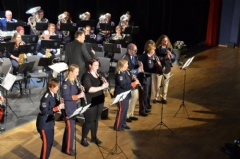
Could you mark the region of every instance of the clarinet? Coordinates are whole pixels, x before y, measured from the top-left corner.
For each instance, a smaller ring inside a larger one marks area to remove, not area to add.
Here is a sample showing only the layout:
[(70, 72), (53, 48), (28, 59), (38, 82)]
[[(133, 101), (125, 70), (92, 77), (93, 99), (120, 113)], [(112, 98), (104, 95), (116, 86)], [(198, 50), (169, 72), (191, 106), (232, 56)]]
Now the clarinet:
[[(75, 80), (77, 81), (77, 84), (78, 88), (82, 91), (80, 92), (84, 92), (81, 86), (81, 83), (79, 79)], [(87, 100), (85, 95), (83, 98), (86, 105), (87, 105)]]
[[(96, 74), (100, 80), (104, 83), (107, 83), (107, 80), (101, 75), (99, 71), (97, 71), (97, 74)], [(114, 98), (114, 96), (111, 92), (109, 87), (108, 86), (107, 90), (111, 97), (112, 98)]]

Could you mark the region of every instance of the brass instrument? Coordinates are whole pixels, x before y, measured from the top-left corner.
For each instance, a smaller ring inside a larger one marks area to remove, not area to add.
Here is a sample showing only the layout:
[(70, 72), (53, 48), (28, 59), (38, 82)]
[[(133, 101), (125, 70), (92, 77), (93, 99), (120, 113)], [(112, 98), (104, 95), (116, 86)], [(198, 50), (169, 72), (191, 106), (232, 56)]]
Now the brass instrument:
[[(99, 71), (98, 70), (96, 74), (99, 79), (104, 83), (108, 83), (106, 79), (101, 75)], [(109, 87), (108, 86), (107, 90), (111, 97), (112, 98), (114, 98), (114, 96), (111, 92)]]
[[(60, 26), (62, 22), (63, 23), (67, 23), (66, 16), (67, 18), (66, 14), (63, 13), (58, 16), (58, 21), (57, 25)], [(62, 31), (62, 34), (64, 37), (69, 36), (70, 32), (68, 31)], [(60, 28), (59, 27), (59, 29), (60, 29)]]
[(26, 14), (30, 14), (33, 15), (28, 18), (28, 23), (30, 26), (35, 35), (39, 35), (40, 33), (40, 31), (37, 31), (36, 28), (36, 24), (37, 22), (41, 22), (41, 20), (38, 15), (37, 12), (42, 8), (39, 6), (32, 8), (27, 11), (26, 10)]
[[(18, 63), (19, 65), (23, 65), (21, 64), (25, 63), (25, 61), (27, 58), (27, 57), (25, 53), (20, 53), (18, 57), (19, 58)], [(26, 42), (22, 41), (18, 44), (21, 45), (25, 45), (25, 43)]]
[(50, 58), (52, 55), (50, 52), (51, 49), (46, 49), (45, 56), (48, 58)]
[(116, 34), (113, 38), (112, 36), (112, 40), (122, 40), (123, 38), (121, 34)]
[[(82, 88), (82, 87), (81, 83), (79, 79), (76, 79), (77, 84), (78, 88), (82, 91), (80, 92), (84, 92)], [(87, 105), (87, 100), (85, 95), (83, 98), (86, 105)]]

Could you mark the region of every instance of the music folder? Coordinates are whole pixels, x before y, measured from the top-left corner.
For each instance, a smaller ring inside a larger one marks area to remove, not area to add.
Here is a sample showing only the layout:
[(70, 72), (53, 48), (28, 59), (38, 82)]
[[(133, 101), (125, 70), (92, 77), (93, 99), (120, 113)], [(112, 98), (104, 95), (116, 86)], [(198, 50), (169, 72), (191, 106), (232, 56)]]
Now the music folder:
[(8, 91), (9, 90), (10, 90), (16, 79), (16, 76), (15, 76), (11, 74), (9, 72), (3, 80), (2, 84), (0, 84), (0, 86), (1, 86)]
[(17, 30), (15, 29), (19, 26), (23, 26), (22, 27), (26, 26), (26, 23), (24, 22), (7, 22), (7, 30), (10, 31)]
[(57, 72), (58, 73), (59, 73), (68, 69), (68, 65), (67, 64), (63, 62), (58, 62), (60, 63), (56, 63), (54, 64), (49, 66), (49, 68), (53, 69), (52, 70)]
[(126, 91), (122, 93), (117, 95), (114, 100), (110, 106), (115, 104), (125, 99), (127, 96), (131, 91), (131, 90), (127, 91)]

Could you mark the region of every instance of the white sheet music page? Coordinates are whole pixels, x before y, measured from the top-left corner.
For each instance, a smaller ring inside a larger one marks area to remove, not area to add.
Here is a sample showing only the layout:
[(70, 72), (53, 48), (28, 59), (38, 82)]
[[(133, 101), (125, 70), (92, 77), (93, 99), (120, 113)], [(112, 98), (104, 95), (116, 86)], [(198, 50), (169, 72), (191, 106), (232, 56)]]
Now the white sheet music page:
[(89, 104), (83, 107), (80, 107), (74, 111), (74, 112), (69, 118), (69, 119), (75, 116), (83, 113), (89, 108), (91, 104)]
[(16, 79), (16, 76), (12, 75), (13, 74), (8, 73), (4, 79), (2, 83), (1, 85), (0, 83), (1, 86), (7, 90), (11, 90), (10, 89), (14, 83)]
[(54, 71), (58, 72), (59, 73), (68, 69), (68, 65), (67, 64), (63, 62), (58, 62), (60, 63), (56, 63), (54, 64), (49, 66), (49, 68), (50, 68)]

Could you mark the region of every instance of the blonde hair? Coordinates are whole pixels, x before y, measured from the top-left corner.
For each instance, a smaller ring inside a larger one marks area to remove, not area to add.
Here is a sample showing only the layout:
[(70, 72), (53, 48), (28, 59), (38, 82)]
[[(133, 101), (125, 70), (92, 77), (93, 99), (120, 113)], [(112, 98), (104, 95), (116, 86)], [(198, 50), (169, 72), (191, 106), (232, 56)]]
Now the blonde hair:
[(119, 73), (117, 72), (122, 71), (123, 66), (127, 63), (128, 63), (128, 60), (124, 59), (120, 59), (117, 64), (115, 71), (115, 73)]
[(68, 71), (66, 75), (66, 78), (68, 78), (71, 84), (74, 85), (74, 79), (71, 75), (70, 72), (72, 72), (76, 69), (79, 69), (79, 66), (75, 64), (73, 64), (69, 66)]
[(152, 40), (148, 40), (145, 44), (144, 49), (145, 53), (149, 53), (151, 50), (156, 50), (156, 46), (154, 41)]
[(15, 46), (16, 48), (19, 47), (19, 43), (17, 43), (16, 39), (19, 34), (21, 38), (21, 34), (17, 32), (16, 31), (12, 37), (12, 42), (15, 42), (14, 48)]

